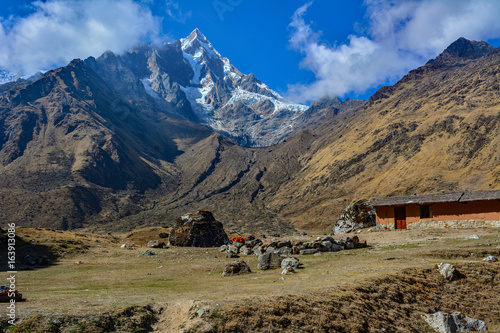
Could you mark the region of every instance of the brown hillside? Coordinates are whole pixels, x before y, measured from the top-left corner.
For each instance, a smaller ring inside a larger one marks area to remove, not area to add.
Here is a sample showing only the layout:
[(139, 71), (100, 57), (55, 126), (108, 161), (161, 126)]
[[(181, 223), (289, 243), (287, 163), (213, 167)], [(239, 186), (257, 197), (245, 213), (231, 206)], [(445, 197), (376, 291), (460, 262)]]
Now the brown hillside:
[(461, 190), (492, 190), (500, 188), (500, 74), (500, 53), (473, 60), (465, 60), (436, 69), (433, 62), (409, 74), (394, 86), (382, 88), (362, 107), (356, 112), (324, 127), (309, 153), (303, 158), (308, 161), (294, 179), (280, 189), (274, 197), (272, 205), (297, 225), (306, 227), (325, 226), (332, 222), (344, 199), (348, 201), (395, 195)]

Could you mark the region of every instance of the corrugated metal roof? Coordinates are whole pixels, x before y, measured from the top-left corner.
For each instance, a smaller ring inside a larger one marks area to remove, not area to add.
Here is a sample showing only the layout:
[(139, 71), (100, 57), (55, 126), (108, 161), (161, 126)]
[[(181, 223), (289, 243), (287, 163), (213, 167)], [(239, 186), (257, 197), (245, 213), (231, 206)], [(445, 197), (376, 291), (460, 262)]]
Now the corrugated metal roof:
[(375, 206), (390, 206), (394, 205), (417, 204), (428, 204), (442, 202), (461, 202), (485, 200), (495, 200), (500, 199), (500, 191), (476, 191), (472, 192), (457, 192), (449, 193), (431, 194), (407, 196), (378, 198), (371, 203)]

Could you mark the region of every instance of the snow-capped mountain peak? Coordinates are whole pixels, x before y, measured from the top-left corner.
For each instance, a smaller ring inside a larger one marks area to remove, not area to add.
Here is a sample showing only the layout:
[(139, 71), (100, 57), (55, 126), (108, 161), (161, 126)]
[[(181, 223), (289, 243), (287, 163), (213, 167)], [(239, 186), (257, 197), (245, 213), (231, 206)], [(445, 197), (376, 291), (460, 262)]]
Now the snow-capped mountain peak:
[[(141, 80), (147, 92), (153, 97), (162, 96), (172, 96), (161, 87), (169, 86), (168, 82), (157, 84), (158, 78), (163, 77), (163, 72), (174, 75), (179, 88), (188, 100), (192, 110), (200, 122), (209, 126), (218, 131), (235, 138), (244, 145), (263, 146), (276, 143), (293, 131), (296, 119), (308, 109), (306, 105), (293, 104), (286, 101), (276, 92), (259, 80), (252, 74), (243, 74), (231, 63), (229, 59), (222, 56), (199, 30), (195, 29), (187, 37), (165, 45), (158, 55), (158, 61), (152, 61), (154, 70), (149, 78)], [(170, 69), (166, 67), (162, 70), (163, 66), (162, 53), (165, 59), (170, 58), (175, 69)]]
[(200, 31), (197, 28), (186, 38), (181, 39), (182, 49), (184, 52), (194, 56), (197, 53), (203, 53), (205, 56), (213, 58), (221, 58), (221, 56), (215, 49), (212, 45)]

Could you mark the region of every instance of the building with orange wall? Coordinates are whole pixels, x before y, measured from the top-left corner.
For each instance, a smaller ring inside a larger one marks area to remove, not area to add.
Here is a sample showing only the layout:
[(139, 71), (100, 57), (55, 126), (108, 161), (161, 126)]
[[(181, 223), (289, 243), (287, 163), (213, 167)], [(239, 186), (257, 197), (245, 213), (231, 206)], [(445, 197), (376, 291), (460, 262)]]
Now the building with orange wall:
[(373, 201), (376, 213), (377, 228), (398, 229), (456, 228), (495, 227), (500, 227), (500, 191), (475, 191), (473, 192), (461, 192), (393, 197), (380, 198)]

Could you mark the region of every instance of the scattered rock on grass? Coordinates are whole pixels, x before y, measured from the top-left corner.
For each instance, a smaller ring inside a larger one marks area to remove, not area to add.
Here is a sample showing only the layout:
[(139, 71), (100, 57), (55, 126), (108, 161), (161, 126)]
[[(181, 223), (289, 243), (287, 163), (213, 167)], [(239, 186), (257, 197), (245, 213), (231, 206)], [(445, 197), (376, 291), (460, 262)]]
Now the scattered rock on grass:
[(331, 248), (332, 253), (333, 252), (335, 252), (339, 251), (344, 250), (344, 247), (340, 245), (336, 244), (333, 244)]
[(491, 255), (489, 256), (488, 256), (482, 260), (492, 263), (493, 262), (497, 262), (498, 260), (497, 258)]
[(437, 313), (423, 315), (424, 320), (438, 333), (472, 332), (474, 331), (481, 332), (488, 330), (487, 326), (483, 321), (471, 318), (465, 315), (460, 312), (455, 312), (451, 314), (440, 312), (435, 312)]
[(476, 234), (466, 237), (466, 239), (478, 239), (481, 237), (479, 235)]
[(228, 251), (226, 255), (226, 258), (239, 258), (238, 254), (232, 251)]
[(299, 259), (298, 259), (294, 257), (286, 257), (288, 258), (284, 258), (281, 263), (281, 268), (283, 269), (282, 274), (293, 274), (297, 273), (297, 269), (299, 265)]
[(438, 268), (440, 274), (446, 279), (450, 281), (454, 279), (457, 272), (454, 266), (450, 264), (446, 263), (441, 263), (437, 265), (437, 269)]
[(245, 245), (240, 248), (240, 253), (243, 255), (251, 255), (252, 253), (252, 249), (247, 247), (246, 245)]
[(317, 249), (303, 249), (305, 250), (300, 250), (300, 254), (302, 255), (313, 254), (317, 253), (320, 251)]
[[(244, 244), (238, 241), (231, 242), (230, 244), (221, 246), (219, 250), (220, 252), (231, 251), (237, 254), (249, 255), (253, 254), (258, 256), (263, 253), (277, 253), (284, 256), (295, 255), (300, 255), (315, 254), (319, 252), (334, 252), (346, 249), (354, 249), (367, 247), (367, 242), (364, 240), (359, 240), (358, 236), (354, 236), (352, 239), (348, 237), (346, 239), (337, 241), (328, 235), (324, 237), (318, 237), (315, 241), (307, 242), (286, 240), (284, 241), (273, 241), (265, 243), (258, 239), (245, 240)], [(253, 248), (249, 245), (253, 245), (256, 244)]]

